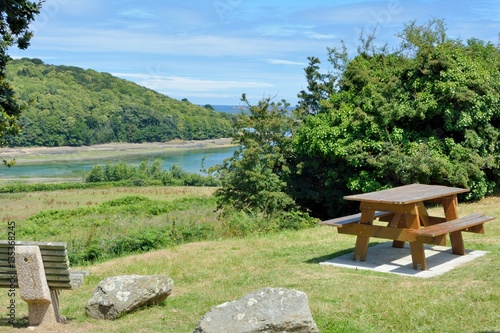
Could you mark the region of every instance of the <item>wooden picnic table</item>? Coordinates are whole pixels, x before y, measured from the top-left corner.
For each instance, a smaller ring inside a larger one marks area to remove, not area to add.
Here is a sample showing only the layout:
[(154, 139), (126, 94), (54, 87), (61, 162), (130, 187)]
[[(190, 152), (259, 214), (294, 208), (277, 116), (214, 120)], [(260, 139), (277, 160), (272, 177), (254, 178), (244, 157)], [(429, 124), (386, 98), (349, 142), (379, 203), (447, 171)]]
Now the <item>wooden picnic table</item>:
[[(344, 200), (359, 201), (361, 213), (321, 222), (321, 224), (338, 227), (338, 232), (357, 236), (354, 252), (353, 259), (362, 261), (366, 260), (369, 242), (371, 237), (383, 238), (393, 240), (393, 247), (403, 247), (405, 242), (409, 242), (413, 265), (415, 269), (427, 270), (427, 266), (424, 251), (424, 244), (446, 245), (446, 235), (449, 234), (453, 253), (461, 255), (466, 254), (461, 231), (466, 231), (480, 233), (484, 233), (484, 223), (495, 218), (481, 214), (473, 214), (459, 219), (457, 207), (458, 203), (457, 195), (470, 191), (467, 189), (435, 185), (419, 184), (412, 184), (374, 192), (345, 196)], [(430, 216), (427, 211), (425, 203), (430, 203), (442, 206), (444, 213), (444, 217)], [(373, 225), (376, 218), (388, 224), (381, 223)]]

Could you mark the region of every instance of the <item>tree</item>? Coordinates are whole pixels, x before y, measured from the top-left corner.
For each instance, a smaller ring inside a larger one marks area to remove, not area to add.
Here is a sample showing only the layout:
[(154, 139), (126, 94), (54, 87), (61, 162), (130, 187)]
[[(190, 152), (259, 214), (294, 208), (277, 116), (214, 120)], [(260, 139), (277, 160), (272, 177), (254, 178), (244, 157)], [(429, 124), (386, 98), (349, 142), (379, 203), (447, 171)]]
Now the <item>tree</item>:
[(291, 145), (294, 122), (287, 109), (289, 105), (284, 101), (276, 103), (269, 98), (262, 99), (257, 105), (251, 105), (243, 93), (242, 100), (248, 107), (248, 113), (243, 111), (235, 125), (235, 133), (233, 141), (239, 145), (232, 158), (225, 160), (223, 164), (215, 167), (222, 181), (223, 187), (216, 192), (216, 196), (219, 208), (231, 208), (247, 212), (263, 212), (270, 215), (281, 212), (291, 210), (296, 206), (293, 200), (287, 193), (287, 184), (286, 180), (289, 175), (288, 163), (287, 159), (291, 152)]
[[(311, 209), (317, 216), (324, 217), (345, 214), (351, 208), (342, 199), (344, 195), (381, 189), (415, 182), (448, 185), (469, 188), (466, 199), (479, 199), (495, 190), (500, 184), (500, 50), (497, 46), (474, 39), (464, 42), (447, 38), (444, 22), (435, 19), (426, 25), (418, 26), (413, 22), (407, 25), (399, 35), (402, 41), (400, 49), (392, 52), (373, 46), (373, 36), (363, 39), (357, 55), (351, 59), (344, 57), (342, 52), (329, 50), (330, 59), (334, 67), (342, 70), (342, 75), (334, 82), (334, 88), (326, 98), (320, 96), (315, 103), (321, 107), (317, 113), (305, 118), (304, 125), (294, 139), (298, 159), (296, 176), (294, 180), (294, 197), (298, 203)], [(306, 77), (319, 83), (309, 82), (308, 86), (314, 88), (323, 83), (321, 75), (312, 73)], [(312, 104), (300, 95), (303, 103)], [(307, 96), (318, 96), (313, 90)]]
[[(40, 11), (42, 1), (34, 2), (23, 0), (4, 0), (0, 2), (0, 33), (1, 37), (0, 44), (0, 146), (5, 146), (5, 135), (13, 135), (19, 132), (18, 120), (22, 112), (22, 108), (18, 103), (14, 95), (13, 89), (6, 81), (6, 66), (10, 58), (7, 53), (9, 47), (14, 45), (21, 49), (26, 49), (33, 35), (29, 29), (29, 25)], [(9, 165), (9, 162), (4, 160), (5, 164)]]

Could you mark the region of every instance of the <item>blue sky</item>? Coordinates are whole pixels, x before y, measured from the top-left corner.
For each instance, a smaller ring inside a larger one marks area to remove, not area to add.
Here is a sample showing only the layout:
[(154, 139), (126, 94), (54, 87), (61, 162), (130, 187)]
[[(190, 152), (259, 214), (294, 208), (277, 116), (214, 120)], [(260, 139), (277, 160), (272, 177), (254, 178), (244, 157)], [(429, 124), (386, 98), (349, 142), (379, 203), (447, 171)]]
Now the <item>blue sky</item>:
[(193, 103), (218, 105), (223, 104), (238, 105), (242, 93), (246, 93), (252, 103), (267, 96), (276, 96), (277, 100), (285, 99), (293, 105), (297, 102), (297, 93), (306, 87), (303, 68), (307, 66), (307, 56), (318, 56), (327, 70), (327, 47), (339, 47), (343, 39), (350, 51), (355, 52), (359, 35), (362, 30), (371, 31), (376, 27), (377, 43), (397, 46), (396, 33), (402, 30), (405, 24), (413, 20), (423, 24), (432, 18), (445, 19), (449, 37), (465, 40), (474, 37), (497, 44), (500, 31), (500, 4), (495, 0), (410, 0), (151, 0), (47, 0), (32, 27), (35, 32), (30, 48), (24, 51), (11, 50), (10, 54), (16, 58), (22, 57), (39, 58), (48, 64), (76, 66), (101, 72), (107, 72), (178, 99), (186, 98)]

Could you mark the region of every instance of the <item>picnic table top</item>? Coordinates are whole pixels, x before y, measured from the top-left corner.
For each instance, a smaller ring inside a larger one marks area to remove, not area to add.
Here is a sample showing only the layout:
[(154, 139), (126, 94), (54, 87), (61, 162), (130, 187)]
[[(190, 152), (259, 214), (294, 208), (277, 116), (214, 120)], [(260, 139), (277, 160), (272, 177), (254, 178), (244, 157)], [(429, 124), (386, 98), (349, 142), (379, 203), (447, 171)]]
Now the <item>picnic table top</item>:
[(360, 194), (350, 195), (344, 197), (345, 200), (379, 203), (396, 204), (401, 204), (401, 205), (420, 202), (430, 200), (437, 199), (470, 191), (467, 189), (437, 185), (419, 184), (410, 184), (384, 190)]

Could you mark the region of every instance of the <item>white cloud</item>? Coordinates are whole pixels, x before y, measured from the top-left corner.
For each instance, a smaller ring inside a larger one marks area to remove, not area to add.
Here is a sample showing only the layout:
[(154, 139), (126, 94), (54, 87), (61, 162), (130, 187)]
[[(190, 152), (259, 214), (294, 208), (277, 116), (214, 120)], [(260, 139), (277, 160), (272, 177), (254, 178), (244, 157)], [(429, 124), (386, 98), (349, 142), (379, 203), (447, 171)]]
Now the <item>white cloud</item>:
[(168, 91), (200, 92), (217, 90), (238, 89), (244, 88), (248, 89), (259, 88), (271, 88), (275, 85), (264, 82), (247, 81), (225, 80), (207, 80), (187, 77), (171, 76), (163, 76), (143, 74), (115, 73), (111, 74), (119, 77), (132, 79), (139, 84), (154, 90), (163, 92)]
[(303, 66), (307, 66), (307, 63), (302, 62), (298, 62), (286, 60), (278, 59), (267, 59), (267, 61), (269, 64), (278, 65), (290, 65)]
[(119, 15), (127, 18), (140, 19), (152, 19), (156, 17), (156, 16), (142, 9), (138, 8), (133, 8), (135, 9), (128, 9), (120, 12)]
[(295, 37), (304, 33), (304, 31), (308, 31), (314, 28), (314, 26), (310, 25), (305, 26), (305, 25), (278, 24), (268, 24), (270, 25), (264, 25), (260, 26), (257, 30), (260, 34), (264, 36), (287, 37)]
[(195, 56), (211, 57), (216, 56), (264, 56), (277, 53), (286, 54), (293, 52), (302, 52), (305, 48), (314, 49), (325, 46), (320, 42), (306, 41), (299, 43), (295, 40), (274, 40), (256, 37), (229, 37), (206, 34), (194, 35), (175, 35), (133, 32), (120, 30), (67, 29), (46, 36), (41, 35), (34, 39), (33, 44), (44, 50), (71, 52), (97, 53), (114, 52), (128, 54), (140, 53), (145, 54)]
[(310, 38), (322, 40), (329, 39), (336, 39), (337, 37), (336, 35), (330, 34), (323, 34), (311, 32), (308, 32), (307, 34)]

